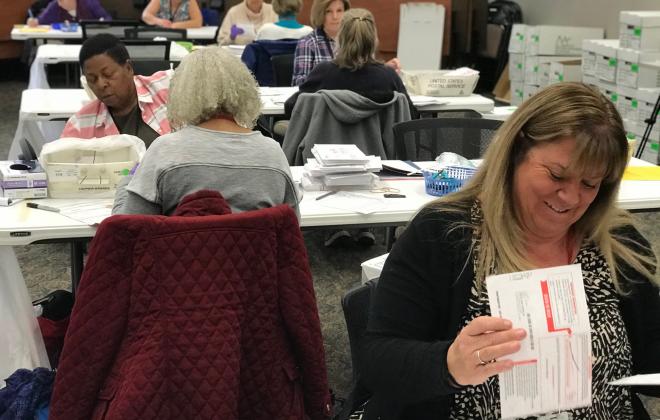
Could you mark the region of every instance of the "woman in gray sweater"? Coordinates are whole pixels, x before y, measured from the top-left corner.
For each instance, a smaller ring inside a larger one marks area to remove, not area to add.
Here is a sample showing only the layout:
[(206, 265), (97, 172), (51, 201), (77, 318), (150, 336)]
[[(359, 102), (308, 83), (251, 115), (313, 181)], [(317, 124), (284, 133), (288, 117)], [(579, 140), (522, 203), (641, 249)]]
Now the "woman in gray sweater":
[(260, 112), (261, 105), (256, 82), (239, 59), (217, 47), (210, 47), (189, 54), (175, 71), (170, 87), (168, 118), (175, 131), (156, 139), (149, 148), (135, 174), (118, 187), (113, 214), (171, 214), (184, 196), (202, 189), (218, 190), (229, 203), (234, 212), (264, 208), (286, 203), (292, 206), (299, 216), (300, 193), (292, 179), (287, 161), (278, 143), (251, 129)]

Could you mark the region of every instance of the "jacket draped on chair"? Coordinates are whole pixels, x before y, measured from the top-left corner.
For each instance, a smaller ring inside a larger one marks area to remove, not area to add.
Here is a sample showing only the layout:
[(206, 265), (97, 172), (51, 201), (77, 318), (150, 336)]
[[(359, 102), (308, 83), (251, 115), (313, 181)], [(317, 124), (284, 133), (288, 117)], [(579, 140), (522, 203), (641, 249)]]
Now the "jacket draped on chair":
[(301, 93), (296, 102), (286, 133), (282, 147), (290, 165), (302, 165), (312, 156), (311, 149), (314, 144), (356, 144), (364, 154), (379, 156), (383, 159), (394, 159), (395, 152), (392, 127), (395, 123), (411, 120), (408, 102), (404, 94), (393, 91), (393, 99), (385, 103), (378, 103), (349, 90), (321, 90), (315, 93)]
[(56, 378), (50, 413), (51, 419), (269, 419), (327, 418), (330, 402), (320, 324), (306, 251), (295, 214), (288, 205), (234, 214), (218, 192), (200, 191), (184, 198), (173, 216), (118, 215), (108, 218), (101, 224), (91, 245), (86, 267), (79, 287)]

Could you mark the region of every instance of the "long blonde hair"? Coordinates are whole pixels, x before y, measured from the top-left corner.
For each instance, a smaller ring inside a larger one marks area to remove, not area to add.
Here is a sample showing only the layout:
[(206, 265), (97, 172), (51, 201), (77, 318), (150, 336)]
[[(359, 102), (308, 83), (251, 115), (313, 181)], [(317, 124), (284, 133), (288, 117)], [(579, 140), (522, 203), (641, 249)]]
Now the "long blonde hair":
[(482, 225), (469, 227), (481, 230), (481, 241), (475, 274), (478, 286), (482, 284), (492, 266), (500, 273), (519, 271), (534, 268), (526, 256), (521, 241), (523, 237), (521, 225), (514, 205), (513, 188), (513, 176), (517, 167), (525, 158), (530, 149), (544, 142), (552, 142), (569, 136), (576, 140), (576, 147), (570, 168), (580, 175), (594, 169), (605, 171), (597, 197), (573, 227), (576, 236), (591, 241), (599, 247), (612, 271), (613, 280), (618, 292), (626, 294), (626, 289), (617, 274), (623, 262), (654, 282), (659, 283), (653, 269), (655, 265), (651, 250), (639, 248), (642, 244), (634, 244), (639, 250), (632, 249), (628, 240), (614, 233), (618, 229), (633, 223), (630, 214), (616, 206), (617, 195), (627, 160), (628, 145), (621, 118), (613, 104), (597, 90), (581, 83), (560, 83), (551, 85), (524, 102), (500, 128), (485, 153), (483, 161), (476, 175), (462, 190), (435, 201), (430, 207), (445, 211), (464, 210), (476, 200), (480, 200), (483, 213)]
[(359, 8), (355, 8), (347, 11), (343, 15), (338, 34), (338, 50), (334, 62), (341, 68), (346, 68), (352, 70), (357, 70), (363, 67), (367, 64), (377, 62), (375, 58), (378, 42), (378, 36), (375, 21), (372, 13), (365, 9)]

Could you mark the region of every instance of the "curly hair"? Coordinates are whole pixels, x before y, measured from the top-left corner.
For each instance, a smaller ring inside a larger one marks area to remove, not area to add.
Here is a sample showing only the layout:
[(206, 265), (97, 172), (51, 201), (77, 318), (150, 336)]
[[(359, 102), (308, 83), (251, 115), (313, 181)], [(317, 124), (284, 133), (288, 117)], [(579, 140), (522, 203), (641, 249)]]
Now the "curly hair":
[(220, 115), (229, 115), (240, 125), (246, 128), (253, 128), (261, 110), (261, 104), (257, 82), (242, 62), (236, 57), (219, 47), (208, 47), (193, 52), (187, 55), (175, 71), (170, 84), (168, 110), (168, 118), (172, 127), (177, 128), (192, 125), (197, 125)]

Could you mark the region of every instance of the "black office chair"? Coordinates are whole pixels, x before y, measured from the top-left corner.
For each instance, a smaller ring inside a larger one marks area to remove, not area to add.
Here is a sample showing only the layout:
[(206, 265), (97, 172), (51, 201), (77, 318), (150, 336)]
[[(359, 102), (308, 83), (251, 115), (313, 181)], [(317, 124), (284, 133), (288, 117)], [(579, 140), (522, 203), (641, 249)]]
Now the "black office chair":
[(123, 40), (132, 61), (151, 60), (158, 60), (169, 61), (170, 57), (170, 51), (171, 41), (157, 41), (135, 40)]
[(110, 21), (88, 20), (82, 20), (79, 22), (82, 32), (82, 38), (83, 42), (90, 37), (103, 33), (111, 34), (120, 39), (125, 39), (125, 29), (136, 28), (142, 24), (136, 20), (114, 20)]
[(168, 60), (132, 60), (134, 74), (138, 75), (149, 76), (153, 74), (158, 71), (173, 69), (178, 65), (178, 62), (172, 62)]
[(395, 158), (402, 160), (427, 161), (434, 160), (441, 152), (453, 152), (459, 154), (468, 159), (476, 159), (481, 157), (502, 122), (503, 121), (478, 118), (429, 118), (397, 123), (393, 127), (395, 142)]
[(295, 54), (282, 54), (280, 55), (275, 55), (271, 57), (271, 63), (273, 68), (274, 86), (291, 86), (292, 79), (294, 58)]
[(347, 396), (345, 403), (340, 412), (336, 415), (335, 419), (347, 419), (351, 412), (358, 408), (367, 401), (371, 393), (361, 381), (360, 372), (360, 349), (361, 341), (367, 326), (369, 309), (371, 297), (376, 285), (376, 281), (369, 281), (346, 293), (342, 299), (342, 307), (347, 327), (351, 356), (353, 376), (351, 393)]
[(137, 40), (152, 40), (155, 38), (164, 38), (168, 40), (183, 40), (187, 39), (187, 30), (185, 29), (166, 28), (156, 27), (136, 27), (134, 28), (127, 28), (124, 35), (126, 39)]

